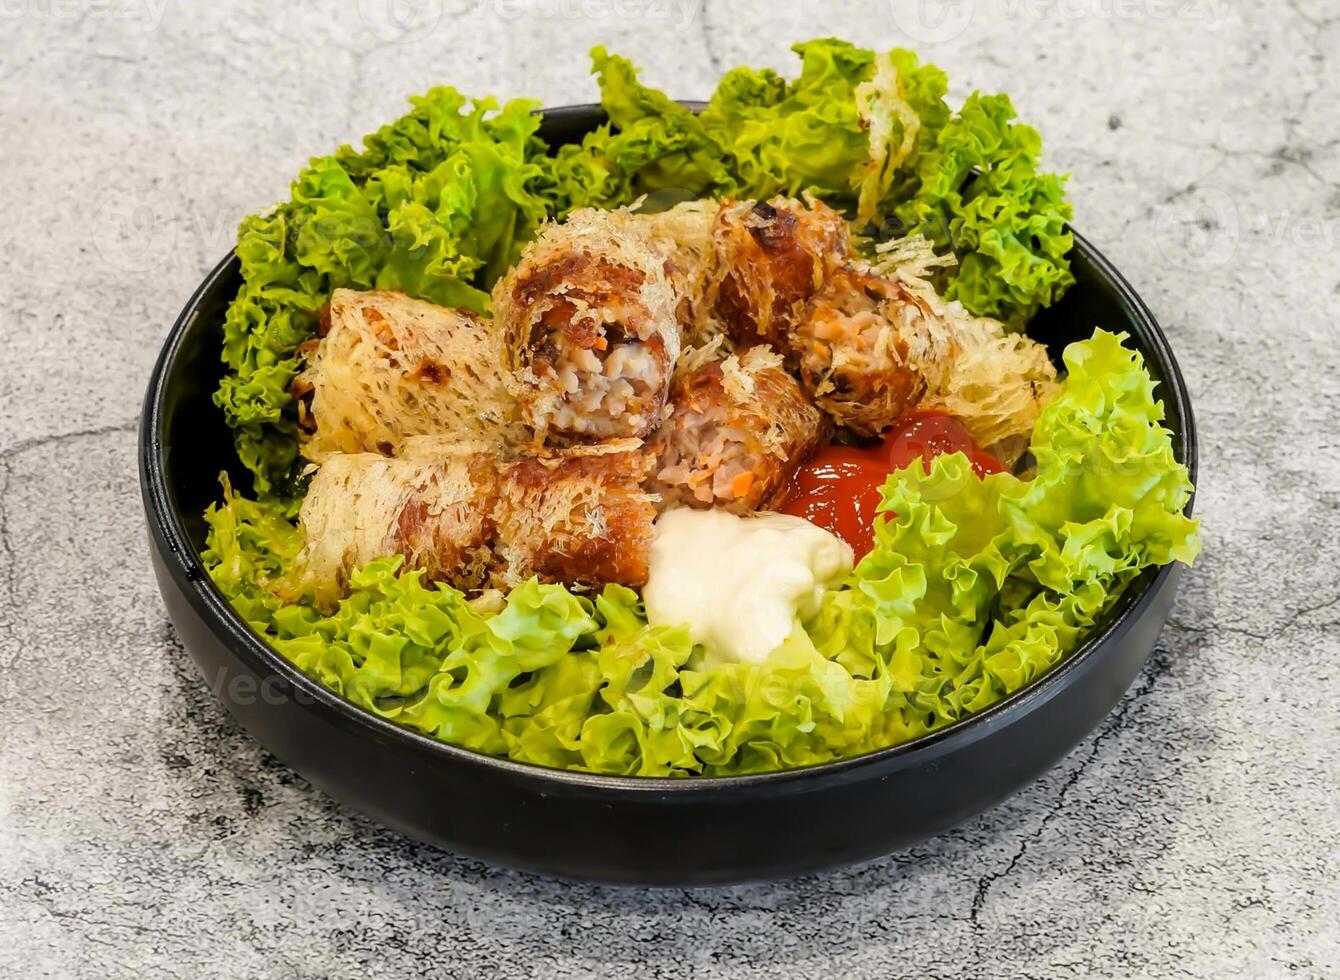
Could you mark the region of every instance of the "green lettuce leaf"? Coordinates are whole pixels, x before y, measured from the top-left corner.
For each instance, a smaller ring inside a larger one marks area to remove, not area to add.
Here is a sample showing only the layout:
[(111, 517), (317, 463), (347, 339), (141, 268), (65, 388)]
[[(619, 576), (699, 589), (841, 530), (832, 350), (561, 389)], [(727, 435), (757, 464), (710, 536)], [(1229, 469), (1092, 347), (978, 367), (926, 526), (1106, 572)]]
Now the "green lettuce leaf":
[[(864, 85), (874, 79), (877, 59), (874, 52), (831, 38), (799, 43), (792, 49), (802, 58), (801, 76), (788, 84), (770, 70), (735, 69), (724, 76), (702, 117), (705, 128), (729, 151), (743, 196), (764, 198), (779, 194), (795, 195), (808, 190), (839, 205), (852, 205), (872, 156), (870, 119), (863, 117)], [(943, 99), (947, 87), (946, 76), (935, 66), (920, 66), (914, 53), (899, 48), (889, 54), (899, 100), (907, 104), (918, 131), (912, 142), (925, 141), (942, 125), (950, 112)], [(897, 145), (903, 139), (906, 121), (890, 115), (887, 139)], [(880, 196), (892, 195), (896, 171), (881, 176)], [(875, 108), (887, 112), (886, 104)]]
[(273, 616), (283, 607), (273, 588), (286, 578), (302, 546), (302, 534), (291, 521), (282, 502), (275, 500), (251, 500), (234, 491), (226, 475), (221, 475), (223, 501), (207, 508), (204, 517), (209, 530), (202, 561), (214, 582), (243, 617), (260, 633), (266, 633)]
[(227, 371), (214, 398), (235, 431), (239, 460), (253, 474), (253, 491), (262, 496), (294, 496), (297, 455), (291, 384), (300, 367), (297, 348), (314, 336), (320, 311), (336, 287), (395, 289), (444, 305), (486, 310), (490, 286), (517, 257), (521, 248), (552, 210), (538, 158), (546, 150), (535, 134), (539, 122), (533, 101), (516, 100), (500, 108), (491, 99), (469, 102), (452, 88), (436, 88), (412, 100), (412, 112), (366, 138), (363, 152), (344, 146), (335, 155), (313, 159), (292, 184), (290, 199), (267, 214), (247, 218), (240, 227), (237, 247), (243, 283), (225, 316), (223, 354)]
[(1122, 344), (1123, 336), (1098, 330), (1091, 340), (1069, 346), (1064, 355), (1068, 373), (1058, 398), (1044, 410), (1030, 441), (1038, 472), (1027, 482), (1005, 473), (978, 479), (962, 454), (938, 457), (927, 472), (919, 463), (889, 477), (874, 549), (854, 570), (848, 589), (829, 594), (811, 630), (820, 649), (856, 670), (871, 671), (883, 660), (914, 713), (923, 712), (928, 729), (952, 722), (1000, 700), (1059, 662), (1111, 605), (1141, 569), (1174, 561), (1191, 562), (1199, 551), (1198, 524), (1183, 514), (1192, 489), (1185, 468), (1176, 462), (1155, 389), (1139, 355)]
[(682, 188), (698, 197), (739, 191), (729, 167), (724, 147), (709, 135), (702, 119), (663, 93), (640, 83), (633, 63), (598, 46), (592, 49), (593, 72), (598, 76), (602, 104), (611, 119), (577, 143), (559, 146), (547, 163), (548, 182), (559, 214), (580, 207), (613, 207), (627, 204), (640, 195), (667, 187)]
[(631, 63), (597, 48), (591, 52), (609, 122), (577, 144), (560, 148), (546, 166), (548, 184), (560, 212), (583, 206), (612, 207), (669, 186), (700, 195), (764, 198), (810, 192), (854, 216), (861, 231), (872, 225), (877, 234), (923, 234), (959, 262), (940, 273), (942, 291), (976, 315), (995, 317), (1018, 329), (1041, 308), (1053, 304), (1073, 282), (1067, 255), (1073, 243), (1066, 224), (1071, 215), (1063, 177), (1039, 172), (1041, 141), (1035, 129), (1018, 123), (1008, 96), (972, 94), (956, 114), (946, 104), (947, 80), (942, 71), (900, 48), (883, 55), (828, 37), (794, 45), (802, 63), (800, 75), (790, 82), (770, 69), (737, 68), (725, 74), (704, 111), (697, 116), (639, 79)]
[[(640, 82), (633, 64), (598, 47), (592, 50), (594, 71), (598, 76), (602, 105), (611, 120), (579, 143), (558, 148), (548, 169), (561, 212), (579, 206), (614, 206), (662, 188), (681, 188), (699, 196), (767, 197), (811, 191), (839, 205), (853, 204), (872, 152), (869, 119), (863, 119), (863, 86), (873, 78), (877, 59), (874, 52), (831, 38), (799, 43), (792, 48), (802, 59), (801, 75), (790, 83), (769, 69), (736, 68), (723, 76), (706, 109), (698, 116), (663, 93)], [(941, 126), (950, 113), (943, 99), (948, 81), (935, 66), (919, 66), (915, 54), (897, 49), (889, 55), (902, 100), (910, 109), (923, 140)], [(891, 118), (888, 138), (897, 144), (903, 138), (904, 122)], [(891, 194), (895, 174), (891, 172), (880, 181), (881, 194)]]
[(1014, 122), (1016, 112), (1007, 96), (973, 94), (935, 136), (934, 144), (916, 162), (918, 182), (913, 196), (893, 209), (909, 234), (923, 234), (943, 250), (952, 250), (959, 258), (959, 266), (945, 277), (945, 296), (958, 300), (974, 314), (996, 318), (1020, 330), (1038, 310), (1055, 302), (1074, 281), (1067, 257), (1074, 240), (1067, 227), (1073, 209), (1065, 198), (1065, 177), (1037, 172), (1042, 140), (1034, 128)]

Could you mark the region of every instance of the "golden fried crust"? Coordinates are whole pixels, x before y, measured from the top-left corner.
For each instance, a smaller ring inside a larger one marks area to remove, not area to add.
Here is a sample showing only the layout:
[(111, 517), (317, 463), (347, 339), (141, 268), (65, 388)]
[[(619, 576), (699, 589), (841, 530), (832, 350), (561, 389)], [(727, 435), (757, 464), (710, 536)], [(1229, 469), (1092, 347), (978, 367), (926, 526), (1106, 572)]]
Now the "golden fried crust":
[(655, 515), (654, 497), (641, 488), (654, 462), (651, 453), (640, 447), (621, 452), (584, 455), (570, 451), (508, 463), (501, 469), (499, 498), (495, 513), (501, 562), (494, 581), (510, 588), (534, 575), (545, 581), (563, 582), (578, 588), (595, 589), (612, 582), (634, 587), (645, 585)]
[[(410, 566), (425, 569), (428, 580), (445, 581), (468, 592), (485, 586), (494, 561), (490, 545), (496, 533), (492, 513), (498, 490), (497, 475), (491, 459), (484, 455), (475, 455), (455, 463), (462, 466), (470, 487), (469, 497), (454, 498), (443, 507), (436, 488), (413, 489), (406, 497), (396, 517), (390, 544), (394, 552), (405, 555)], [(449, 462), (444, 466), (437, 464), (446, 473), (452, 472), (453, 464)]]
[(317, 463), (336, 453), (376, 452), (395, 455), (408, 439), (433, 432), (464, 441), (484, 440), (499, 443), (513, 434), (520, 420), (517, 404), (505, 387), (500, 362), (501, 344), (490, 322), (467, 311), (448, 309), (388, 291), (360, 292), (338, 288), (322, 315), (321, 339), (309, 344), (306, 367), (294, 382), (293, 393), (298, 402), (303, 455)]
[(760, 487), (750, 492), (745, 504), (755, 510), (774, 509), (786, 501), (794, 474), (812, 455), (829, 442), (833, 430), (829, 418), (817, 409), (810, 397), (794, 378), (779, 367), (756, 376), (757, 392), (754, 409), (746, 414), (756, 424), (767, 423), (766, 429), (761, 430), (760, 449), (770, 461), (768, 470), (760, 475)]
[(807, 301), (822, 286), (827, 268), (845, 260), (850, 253), (849, 237), (842, 216), (823, 203), (815, 201), (808, 208), (800, 201), (778, 197), (768, 202), (726, 202), (718, 214), (713, 235), (716, 258), (716, 310), (733, 342), (741, 348), (768, 341), (783, 351)]
[(299, 516), (306, 542), (298, 563), (301, 586), (313, 592), (320, 604), (328, 604), (342, 594), (351, 573), (369, 560), (403, 554), (408, 568), (423, 570), (429, 580), (444, 581), (466, 590), (486, 586), (495, 561), (491, 546), (495, 533), (492, 516), (497, 494), (496, 468), (491, 453), (462, 451), (431, 456), (394, 459), (371, 453), (335, 454), (314, 475)]
[(709, 300), (714, 262), (712, 233), (718, 209), (716, 202), (708, 200), (694, 200), (681, 203), (666, 211), (652, 214), (641, 214), (622, 210), (617, 212), (629, 225), (650, 236), (666, 256), (665, 271), (675, 295), (677, 320), (684, 343), (703, 344), (719, 331)]
[(432, 438), (411, 442), (407, 456), (392, 459), (376, 454), (336, 454), (324, 463), (312, 480), (299, 517), (306, 541), (299, 563), (299, 591), (310, 591), (326, 606), (343, 594), (352, 571), (374, 558), (401, 555), (407, 568), (422, 570), (428, 580), (446, 582), (467, 592), (494, 586), (510, 588), (533, 576), (579, 588), (597, 588), (611, 582), (637, 587), (645, 583), (656, 499), (642, 488), (654, 457), (635, 440), (511, 459), (486, 449), (445, 447)]

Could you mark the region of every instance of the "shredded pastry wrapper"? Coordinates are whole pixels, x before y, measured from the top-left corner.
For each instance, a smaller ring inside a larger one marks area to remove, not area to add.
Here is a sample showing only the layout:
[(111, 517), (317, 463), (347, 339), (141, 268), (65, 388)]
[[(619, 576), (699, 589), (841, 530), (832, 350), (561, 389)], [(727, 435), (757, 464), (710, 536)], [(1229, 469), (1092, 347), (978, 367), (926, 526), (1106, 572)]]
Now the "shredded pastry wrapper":
[(435, 435), (461, 442), (499, 443), (515, 434), (521, 418), (515, 398), (508, 392), (500, 365), (500, 343), (492, 320), (462, 310), (448, 309), (389, 291), (360, 292), (337, 288), (329, 301), (329, 329), (315, 348), (298, 380), (301, 410), (307, 425), (301, 445), (305, 458), (320, 463), (337, 453), (376, 452), (395, 455), (414, 436)]
[(283, 587), (296, 594), (309, 590), (327, 607), (340, 597), (354, 571), (375, 558), (399, 554), (408, 569), (422, 570), (429, 581), (444, 581), (468, 592), (512, 588), (534, 576), (592, 590), (614, 581), (635, 586), (645, 583), (656, 497), (642, 488), (654, 459), (638, 440), (560, 450), (536, 456), (516, 456), (486, 444), (452, 444), (434, 437), (409, 442), (404, 456), (393, 458), (371, 453), (336, 454), (328, 459), (314, 475), (300, 513), (305, 543), (297, 562), (298, 578)]
[(937, 255), (928, 239), (917, 236), (880, 245), (875, 268), (884, 275), (897, 279), (914, 302), (919, 329), (910, 331), (909, 359), (927, 380), (926, 407), (940, 408), (960, 419), (980, 446), (994, 447), (1012, 463), (1022, 451), (1043, 408), (1055, 397), (1057, 390), (1056, 372), (1043, 345), (1022, 334), (1008, 332), (999, 321), (971, 316), (959, 303), (943, 300), (927, 279), (931, 269), (954, 262), (953, 258)]

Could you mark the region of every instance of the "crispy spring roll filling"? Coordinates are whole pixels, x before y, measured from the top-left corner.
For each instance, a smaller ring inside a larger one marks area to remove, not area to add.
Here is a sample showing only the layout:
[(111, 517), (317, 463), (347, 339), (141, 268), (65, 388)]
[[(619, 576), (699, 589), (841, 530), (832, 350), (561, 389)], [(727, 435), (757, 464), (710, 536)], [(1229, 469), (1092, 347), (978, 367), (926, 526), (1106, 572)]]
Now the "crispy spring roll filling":
[(666, 253), (651, 234), (609, 212), (586, 210), (573, 213), (564, 223), (547, 225), (510, 272), (494, 288), (494, 309), (505, 339), (513, 387), (525, 417), (542, 443), (550, 436), (577, 442), (643, 436), (659, 423), (680, 342), (676, 295), (666, 271)]
[(803, 382), (818, 403), (837, 423), (863, 435), (875, 435), (890, 426), (916, 405), (926, 391), (926, 378), (910, 358), (911, 346), (928, 315), (896, 281), (848, 266), (829, 274), (823, 289), (814, 297), (791, 336), (791, 346)]
[(830, 425), (793, 377), (784, 370), (781, 357), (767, 347), (757, 346), (740, 355), (734, 355), (679, 374), (672, 387), (672, 414), (658, 432), (654, 444), (659, 457), (651, 488), (661, 495), (662, 506), (720, 507), (739, 513), (778, 506), (795, 471), (829, 437)]
[(306, 458), (319, 462), (336, 453), (379, 452), (388, 455), (398, 453), (408, 439), (427, 434), (444, 434), (463, 441), (501, 441), (520, 418), (516, 404), (504, 385), (499, 359), (500, 345), (492, 323), (467, 311), (444, 308), (394, 292), (336, 289), (331, 298), (325, 330), (294, 385)]

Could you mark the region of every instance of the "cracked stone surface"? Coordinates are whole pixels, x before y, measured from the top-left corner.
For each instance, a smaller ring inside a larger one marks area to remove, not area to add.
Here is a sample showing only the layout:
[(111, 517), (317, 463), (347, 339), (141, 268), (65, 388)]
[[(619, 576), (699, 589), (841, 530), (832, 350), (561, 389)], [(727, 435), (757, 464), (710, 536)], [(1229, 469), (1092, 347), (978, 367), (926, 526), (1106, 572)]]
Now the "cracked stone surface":
[[(1340, 362), (1334, 336), (1340, 316), (1340, 16), (1333, 0), (1254, 5), (1223, 0), (917, 3), (522, 0), (219, 5), (183, 0), (22, 0), (0, 7), (0, 255), (0, 940), (0, 975), (34, 977), (853, 977), (1334, 976), (1340, 968), (1340, 765), (1340, 575)], [(148, 368), (176, 312), (229, 243), (238, 218), (280, 197), (301, 161), (394, 117), (405, 96), (437, 83), (558, 104), (594, 98), (583, 50), (597, 41), (634, 56), (651, 79), (686, 97), (705, 96), (719, 70), (744, 62), (789, 68), (788, 42), (831, 33), (877, 46), (913, 45), (950, 72), (955, 94), (1004, 89), (1046, 137), (1051, 163), (1072, 173), (1078, 226), (1118, 264), (1164, 321), (1193, 392), (1204, 452), (1199, 500), (1206, 545), (1149, 667), (1107, 722), (1044, 778), (993, 811), (913, 850), (855, 868), (765, 886), (644, 892), (556, 883), (419, 847), (331, 803), (239, 731), (189, 670), (149, 574), (135, 470), (134, 425)]]

